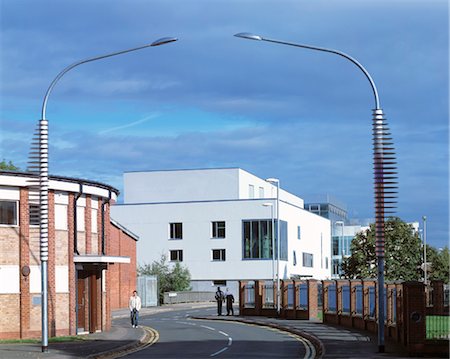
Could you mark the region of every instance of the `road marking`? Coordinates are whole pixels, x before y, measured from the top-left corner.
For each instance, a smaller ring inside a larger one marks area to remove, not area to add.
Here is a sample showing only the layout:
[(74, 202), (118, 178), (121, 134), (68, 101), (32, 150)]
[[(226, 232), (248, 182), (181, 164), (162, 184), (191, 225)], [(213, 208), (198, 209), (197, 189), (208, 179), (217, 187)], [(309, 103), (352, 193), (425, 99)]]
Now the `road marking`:
[(180, 321), (176, 321), (176, 323), (181, 324), (189, 325), (193, 326), (197, 326), (195, 325), (197, 324), (188, 322)]
[(226, 333), (222, 331), (219, 331), (219, 333), (223, 335), (228, 337), (229, 335)]
[(228, 339), (228, 346), (231, 346), (232, 344), (232, 339), (230, 336)]
[(216, 329), (208, 326), (202, 325), (201, 325), (199, 326), (210, 330), (216, 331), (214, 330)]
[(217, 355), (229, 349), (227, 348), (229, 347), (224, 347), (224, 348), (215, 353), (211, 354), (210, 357), (216, 356)]

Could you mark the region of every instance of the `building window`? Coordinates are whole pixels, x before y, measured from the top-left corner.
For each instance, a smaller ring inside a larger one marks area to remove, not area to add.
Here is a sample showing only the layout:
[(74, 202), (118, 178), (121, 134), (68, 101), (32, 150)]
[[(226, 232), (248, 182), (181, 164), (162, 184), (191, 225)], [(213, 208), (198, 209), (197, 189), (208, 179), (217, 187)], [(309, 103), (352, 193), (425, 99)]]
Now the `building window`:
[(183, 251), (181, 250), (170, 250), (170, 261), (174, 261), (181, 262), (183, 261)]
[(39, 226), (40, 224), (40, 215), (39, 204), (30, 204), (29, 207), (29, 224), (33, 226)]
[(302, 254), (303, 256), (303, 267), (313, 267), (313, 254), (303, 252)]
[[(243, 259), (272, 259), (272, 220), (253, 220), (251, 221), (243, 221)], [(283, 221), (280, 221), (280, 260), (287, 260), (288, 254), (287, 231), (287, 222)], [(277, 238), (275, 237), (274, 245), (275, 255), (275, 259), (277, 256)], [(275, 221), (275, 234), (277, 231), (276, 227), (277, 223)]]
[(326, 269), (330, 268), (329, 267), (329, 266), (328, 259), (329, 261), (328, 257), (325, 257), (325, 261)]
[(225, 221), (218, 221), (216, 222), (212, 222), (212, 238), (225, 238)]
[(254, 185), (251, 185), (250, 183), (249, 188), (249, 197), (250, 199), (255, 197), (255, 192)]
[(259, 187), (259, 198), (265, 198), (264, 187)]
[(255, 220), (253, 221), (243, 221), (243, 242), (244, 252), (243, 259), (272, 259), (272, 224), (271, 220)]
[(3, 225), (17, 225), (18, 223), (17, 206), (17, 201), (0, 201), (0, 224)]
[(182, 223), (170, 223), (169, 226), (170, 231), (170, 235), (169, 239), (181, 239), (183, 238), (182, 233)]
[(212, 260), (215, 261), (224, 261), (226, 260), (225, 253), (225, 249), (213, 249), (212, 252)]
[(301, 238), (301, 227), (299, 226), (297, 226), (297, 239), (300, 240)]
[(293, 265), (296, 266), (297, 264), (296, 252), (294, 249), (293, 254)]

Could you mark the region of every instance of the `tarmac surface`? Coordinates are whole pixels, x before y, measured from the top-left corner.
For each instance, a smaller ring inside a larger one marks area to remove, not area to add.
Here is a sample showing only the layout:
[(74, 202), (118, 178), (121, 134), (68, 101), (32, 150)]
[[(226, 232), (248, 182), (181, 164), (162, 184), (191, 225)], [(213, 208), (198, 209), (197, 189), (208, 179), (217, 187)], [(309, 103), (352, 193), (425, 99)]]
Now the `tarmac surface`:
[[(158, 340), (158, 333), (151, 328), (147, 327), (132, 328), (128, 323), (117, 319), (130, 317), (127, 309), (113, 311), (112, 329), (107, 332), (100, 332), (81, 336), (84, 340), (55, 343), (49, 343), (49, 351), (43, 354), (41, 350), (41, 343), (28, 344), (24, 343), (5, 344), (0, 341), (0, 358), (10, 359), (23, 358), (34, 358), (60, 359), (77, 358), (102, 359), (117, 358), (128, 353), (135, 352), (147, 346), (151, 345)], [(202, 316), (197, 315), (191, 319), (224, 320), (231, 320), (272, 327), (290, 332), (310, 340), (316, 348), (317, 358), (358, 358), (375, 359), (388, 358), (392, 359), (409, 357), (400, 346), (386, 345), (386, 353), (378, 353), (377, 338), (367, 333), (346, 328), (328, 325), (313, 321), (297, 320), (286, 320), (273, 318), (230, 316), (212, 316), (208, 315)], [(184, 310), (214, 306), (214, 303), (188, 303), (184, 304), (175, 304), (158, 307), (142, 308), (140, 312), (140, 317), (168, 311)]]

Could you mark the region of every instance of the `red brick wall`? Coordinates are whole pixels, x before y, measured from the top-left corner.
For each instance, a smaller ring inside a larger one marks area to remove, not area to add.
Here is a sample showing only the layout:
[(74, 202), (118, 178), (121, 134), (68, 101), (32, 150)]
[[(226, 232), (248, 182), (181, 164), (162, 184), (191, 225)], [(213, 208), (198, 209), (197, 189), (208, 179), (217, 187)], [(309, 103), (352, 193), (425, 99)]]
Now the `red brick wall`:
[(110, 300), (112, 310), (127, 307), (129, 298), (131, 294), (136, 288), (136, 241), (121, 229), (112, 224), (111, 223), (110, 230), (110, 255), (130, 257), (130, 264), (115, 264), (110, 266), (108, 270), (110, 275)]

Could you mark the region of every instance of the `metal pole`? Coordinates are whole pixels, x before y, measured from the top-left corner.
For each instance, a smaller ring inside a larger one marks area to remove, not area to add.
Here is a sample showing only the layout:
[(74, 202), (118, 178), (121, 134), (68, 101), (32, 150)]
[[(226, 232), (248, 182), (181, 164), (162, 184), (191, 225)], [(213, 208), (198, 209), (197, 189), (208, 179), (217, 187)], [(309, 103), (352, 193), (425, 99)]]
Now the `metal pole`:
[(275, 239), (274, 212), (274, 207), (272, 203), (271, 208), (271, 213), (272, 229), (271, 233), (272, 239), (272, 285), (276, 284), (275, 283)]
[(427, 217), (425, 216), (422, 217), (423, 221), (423, 238), (424, 246), (423, 244), (424, 267), (424, 281), (425, 287), (427, 284), (427, 258), (426, 241), (427, 237), (426, 239), (427, 234), (426, 231), (427, 231), (426, 226), (426, 221)]
[(277, 211), (277, 310), (278, 316), (280, 313), (281, 305), (280, 301), (281, 301), (280, 280), (280, 270), (279, 266), (280, 258), (280, 251), (281, 247), (280, 242), (280, 225), (279, 204), (280, 204), (279, 197), (280, 182), (278, 179), (277, 184), (277, 207), (276, 205)]
[(55, 78), (51, 83), (44, 97), (41, 112), (41, 119), (39, 123), (39, 196), (40, 204), (39, 208), (40, 222), (39, 228), (40, 230), (40, 249), (41, 271), (41, 310), (42, 332), (42, 352), (48, 352), (48, 258), (48, 225), (49, 221), (48, 214), (48, 189), (49, 185), (48, 162), (48, 122), (46, 118), (46, 108), (49, 97), (55, 85), (62, 77), (67, 72), (77, 66), (85, 63), (134, 51), (154, 46), (157, 46), (176, 41), (176, 38), (166, 37), (153, 42), (153, 43), (130, 49), (94, 57), (79, 61), (63, 69)]
[(259, 35), (248, 33), (237, 33), (235, 37), (280, 44), (314, 50), (335, 54), (345, 58), (350, 61), (360, 69), (370, 83), (374, 97), (375, 108), (373, 112), (374, 171), (374, 179), (375, 183), (374, 188), (375, 225), (376, 231), (375, 235), (376, 243), (377, 268), (378, 286), (378, 348), (380, 353), (384, 352), (384, 253), (385, 231), (384, 226), (386, 214), (394, 213), (391, 209), (395, 208), (396, 201), (390, 199), (396, 198), (397, 181), (394, 181), (396, 172), (394, 149), (392, 141), (381, 107), (377, 89), (374, 81), (366, 69), (354, 58), (340, 51), (313, 46), (283, 41), (265, 38)]

